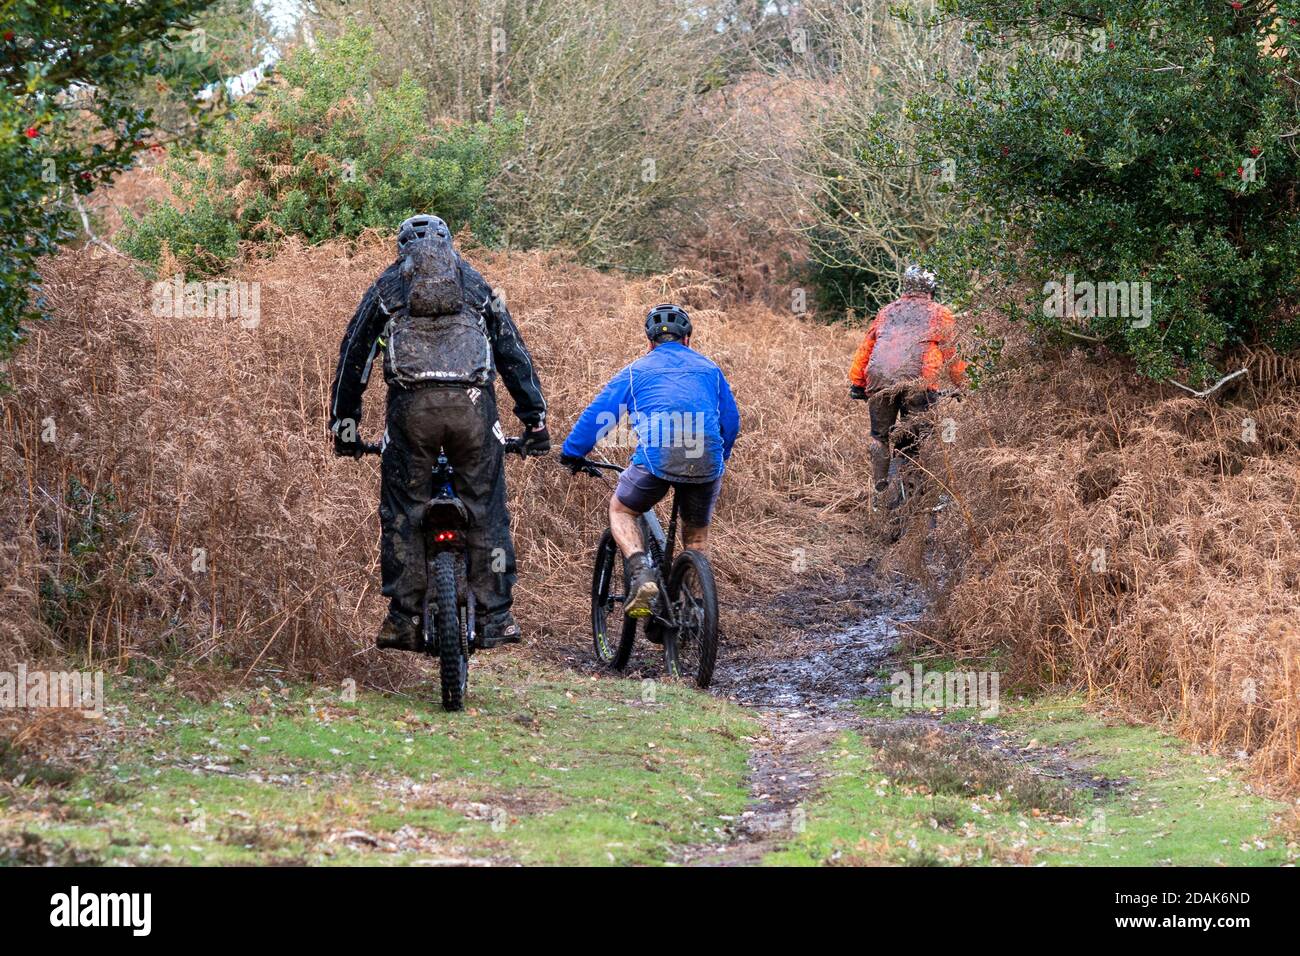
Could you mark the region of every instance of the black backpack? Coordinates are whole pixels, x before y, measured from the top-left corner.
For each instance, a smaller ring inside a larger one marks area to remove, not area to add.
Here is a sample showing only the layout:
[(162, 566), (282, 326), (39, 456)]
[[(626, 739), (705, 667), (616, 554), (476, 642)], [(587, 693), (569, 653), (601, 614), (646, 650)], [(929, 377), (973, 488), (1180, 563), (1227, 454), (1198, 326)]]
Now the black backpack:
[(385, 334), (385, 377), (404, 386), (435, 384), (461, 386), (481, 386), (489, 383), (493, 368), (491, 343), (481, 309), (466, 298), (459, 261), (448, 237), (433, 235), (408, 245), (401, 268), (406, 301), (391, 317)]

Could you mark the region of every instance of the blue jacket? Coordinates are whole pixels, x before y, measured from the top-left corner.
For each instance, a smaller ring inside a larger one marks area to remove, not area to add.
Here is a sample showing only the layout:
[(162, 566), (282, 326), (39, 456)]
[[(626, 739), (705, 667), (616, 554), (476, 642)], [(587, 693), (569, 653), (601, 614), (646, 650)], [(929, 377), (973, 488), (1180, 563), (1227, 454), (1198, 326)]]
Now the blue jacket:
[(720, 477), (740, 429), (739, 413), (730, 387), (720, 368), (705, 356), (677, 342), (665, 342), (620, 370), (583, 413), (564, 442), (563, 454), (586, 457), (600, 439), (616, 428), (625, 414), (638, 444), (631, 460), (664, 480), (703, 483)]

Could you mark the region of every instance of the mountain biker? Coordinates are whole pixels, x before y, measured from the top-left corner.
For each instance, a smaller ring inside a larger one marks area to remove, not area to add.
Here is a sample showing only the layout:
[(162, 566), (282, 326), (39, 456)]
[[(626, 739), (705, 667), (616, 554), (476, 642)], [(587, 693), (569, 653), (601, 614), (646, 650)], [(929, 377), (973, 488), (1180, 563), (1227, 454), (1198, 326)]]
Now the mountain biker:
[[(966, 363), (956, 358), (953, 345), (954, 319), (951, 311), (933, 300), (938, 287), (935, 275), (914, 264), (905, 269), (900, 297), (882, 308), (870, 326), (853, 358), (849, 374), (851, 399), (868, 401), (870, 420), (872, 477), (876, 493), (883, 493), (888, 487), (891, 432), (897, 422), (924, 411), (939, 398), (939, 375), (946, 370), (953, 386), (963, 385)], [(915, 435), (900, 435), (895, 446), (903, 453), (915, 444)]]
[(740, 428), (739, 413), (728, 381), (715, 363), (689, 347), (693, 328), (688, 313), (678, 305), (660, 304), (650, 310), (644, 322), (650, 349), (615, 375), (581, 415), (562, 446), (561, 462), (575, 472), (585, 464), (585, 455), (625, 417), (637, 437), (637, 446), (609, 501), (610, 528), (625, 561), (628, 590), (625, 614), (646, 613), (659, 593), (652, 568), (645, 555), (637, 520), (674, 488), (681, 518), (683, 547), (700, 551), (707, 550), (708, 528), (721, 489), (722, 475)]
[(454, 249), (447, 225), (436, 216), (422, 215), (406, 219), (397, 230), (397, 258), (365, 293), (343, 337), (331, 395), (331, 428), (336, 456), (361, 456), (359, 432), (363, 393), (377, 352), (381, 349), (388, 396), (382, 455), (380, 509), (383, 594), (390, 599), (390, 609), (375, 641), (379, 648), (419, 650), (427, 569), (422, 524), (425, 506), (432, 496), (432, 469), (442, 448), (454, 470), (453, 487), (473, 518), (466, 535), (470, 586), (485, 615), (479, 648), (519, 642), (522, 634), (510, 610), (516, 569), (507, 508), (503, 456), (504, 434), (499, 420), (493, 382), (498, 372), (515, 402), (514, 413), (525, 425), (524, 448), (528, 454), (545, 454), (550, 448), (545, 402), (531, 356), (500, 294)]

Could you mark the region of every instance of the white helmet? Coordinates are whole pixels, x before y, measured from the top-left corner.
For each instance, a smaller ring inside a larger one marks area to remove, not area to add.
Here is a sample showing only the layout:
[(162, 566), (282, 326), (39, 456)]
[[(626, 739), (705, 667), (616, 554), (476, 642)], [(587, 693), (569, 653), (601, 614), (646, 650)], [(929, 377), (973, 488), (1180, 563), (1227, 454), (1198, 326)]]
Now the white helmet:
[(937, 291), (938, 286), (936, 277), (934, 273), (923, 269), (920, 265), (913, 264), (908, 266), (904, 273), (902, 281), (902, 295), (924, 293), (933, 296)]

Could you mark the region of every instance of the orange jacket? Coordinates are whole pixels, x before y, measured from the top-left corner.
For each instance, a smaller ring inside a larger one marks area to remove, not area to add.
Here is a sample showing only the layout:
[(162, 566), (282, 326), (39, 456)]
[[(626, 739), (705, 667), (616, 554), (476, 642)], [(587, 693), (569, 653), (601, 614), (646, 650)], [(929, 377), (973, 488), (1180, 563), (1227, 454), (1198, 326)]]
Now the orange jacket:
[(914, 379), (922, 379), (930, 389), (937, 389), (940, 372), (946, 367), (953, 385), (963, 385), (966, 362), (956, 359), (952, 340), (955, 323), (951, 311), (921, 293), (903, 296), (881, 309), (854, 355), (849, 375), (851, 385), (872, 389), (897, 384)]

